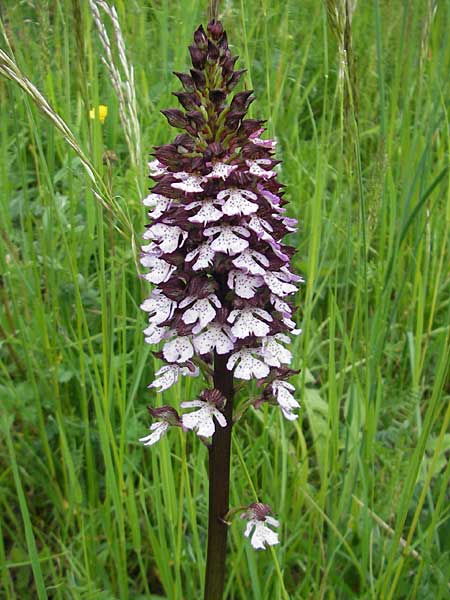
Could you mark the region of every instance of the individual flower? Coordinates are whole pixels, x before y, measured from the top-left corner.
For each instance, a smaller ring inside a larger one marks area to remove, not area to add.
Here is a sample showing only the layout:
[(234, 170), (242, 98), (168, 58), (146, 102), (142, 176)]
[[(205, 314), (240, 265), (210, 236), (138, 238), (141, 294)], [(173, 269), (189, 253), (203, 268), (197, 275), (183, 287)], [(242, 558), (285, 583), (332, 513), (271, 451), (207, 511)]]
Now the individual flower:
[(104, 123), (108, 113), (108, 107), (105, 105), (100, 105), (91, 109), (89, 112), (89, 116), (91, 120), (95, 120), (97, 117), (101, 124), (103, 124)]
[(206, 327), (216, 317), (216, 309), (221, 307), (221, 303), (215, 294), (209, 294), (208, 297), (196, 299), (192, 297), (185, 298), (179, 305), (180, 309), (183, 309), (189, 306), (189, 308), (183, 312), (182, 320), (187, 324), (195, 323), (194, 333), (197, 333)]
[(261, 379), (268, 376), (270, 371), (269, 366), (264, 362), (254, 356), (255, 350), (253, 349), (242, 348), (241, 350), (232, 354), (228, 360), (227, 367), (231, 371), (234, 367), (234, 376), (240, 379), (249, 380), (254, 379)]
[(157, 371), (155, 380), (150, 384), (150, 388), (155, 387), (159, 393), (166, 390), (176, 383), (180, 375), (197, 376), (198, 374), (198, 369), (184, 366), (170, 364), (162, 367)]
[(283, 364), (291, 364), (292, 353), (279, 342), (287, 343), (291, 342), (289, 336), (281, 333), (275, 335), (264, 338), (260, 352), (261, 355), (267, 364), (273, 367), (279, 367)]
[(299, 403), (295, 399), (291, 392), (295, 391), (295, 387), (291, 384), (285, 381), (279, 380), (272, 381), (271, 388), (272, 392), (283, 413), (284, 417), (289, 420), (294, 420), (298, 418), (297, 414), (292, 412), (300, 407)]
[(273, 512), (269, 505), (261, 503), (253, 503), (248, 506), (246, 511), (240, 517), (247, 520), (246, 528), (244, 533), (245, 537), (250, 537), (250, 541), (253, 548), (263, 550), (270, 546), (275, 545), (279, 543), (278, 534), (267, 526), (279, 527), (279, 521), (269, 515)]
[(242, 189), (228, 189), (218, 192), (217, 199), (225, 201), (222, 207), (222, 213), (229, 216), (238, 215), (249, 215), (256, 212), (258, 209), (258, 204), (250, 200), (257, 200), (257, 196), (253, 191)]
[(182, 426), (182, 422), (176, 410), (168, 405), (157, 408), (148, 407), (149, 412), (152, 417), (158, 420), (149, 427), (149, 429), (152, 433), (139, 439), (144, 445), (149, 446), (154, 444), (158, 441), (166, 434), (169, 427), (172, 426)]
[(198, 410), (182, 415), (182, 422), (184, 427), (195, 431), (199, 437), (210, 438), (215, 432), (215, 419), (221, 427), (226, 427), (227, 423), (225, 417), (221, 411), (224, 406), (226, 401), (222, 394), (217, 389), (203, 391), (200, 396), (201, 400), (185, 401), (179, 405), (183, 408), (198, 408)]

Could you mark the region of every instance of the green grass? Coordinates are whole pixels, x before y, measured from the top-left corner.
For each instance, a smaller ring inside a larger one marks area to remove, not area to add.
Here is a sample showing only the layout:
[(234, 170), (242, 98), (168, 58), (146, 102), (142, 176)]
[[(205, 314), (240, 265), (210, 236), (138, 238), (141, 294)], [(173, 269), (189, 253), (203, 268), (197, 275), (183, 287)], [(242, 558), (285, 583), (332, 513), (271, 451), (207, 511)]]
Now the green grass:
[[(429, 0), (359, 2), (352, 20), (352, 60), (339, 79), (339, 46), (324, 5), (315, 1), (223, 0), (223, 24), (257, 95), (251, 114), (268, 120), (269, 132), (277, 137), (291, 214), (300, 220), (295, 268), (307, 278), (298, 300), (303, 335), (294, 342), (295, 367), (302, 368), (296, 382), (302, 409), (299, 421), (289, 424), (271, 407), (248, 411), (234, 431), (231, 501), (236, 507), (259, 499), (272, 505), (281, 522), (280, 543), (273, 552), (255, 553), (243, 536), (243, 523), (237, 518), (231, 529), (227, 591), (229, 599), (444, 599), (449, 597), (450, 549), (450, 400), (450, 243), (449, 6)], [(148, 425), (146, 405), (193, 399), (201, 383), (190, 380), (160, 397), (146, 389), (157, 363), (143, 343), (144, 318), (138, 307), (148, 289), (137, 276), (136, 256), (146, 214), (139, 200), (147, 187), (146, 162), (153, 145), (167, 142), (172, 134), (158, 110), (175, 105), (169, 91), (179, 89), (171, 71), (186, 69), (191, 32), (205, 16), (206, 1), (115, 1), (135, 75), (143, 153), (141, 165), (131, 166), (115, 93), (101, 59), (101, 49), (86, 0), (36, 0), (2, 6), (3, 33), (0, 44), (66, 122), (97, 174), (96, 189), (109, 209), (101, 208), (79, 156), (16, 83), (0, 78), (0, 440), (0, 597), (7, 599), (46, 598), (96, 600), (159, 598), (190, 600), (201, 596), (207, 516), (206, 449), (193, 438), (175, 431), (152, 450), (138, 444)], [(101, 103), (110, 109), (104, 125), (89, 120), (88, 110)], [(101, 162), (105, 150), (115, 151), (118, 160), (108, 166)]]

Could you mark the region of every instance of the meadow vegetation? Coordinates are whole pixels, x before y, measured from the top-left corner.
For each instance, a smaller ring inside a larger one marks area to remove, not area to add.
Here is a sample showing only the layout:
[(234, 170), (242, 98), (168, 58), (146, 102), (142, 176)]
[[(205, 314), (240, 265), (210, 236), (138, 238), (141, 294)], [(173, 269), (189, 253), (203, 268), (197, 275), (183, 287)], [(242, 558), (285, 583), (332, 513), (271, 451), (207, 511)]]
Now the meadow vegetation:
[[(230, 42), (247, 72), (244, 85), (257, 93), (250, 116), (267, 119), (269, 134), (277, 138), (290, 215), (299, 219), (300, 229), (290, 240), (298, 249), (293, 266), (307, 280), (297, 298), (303, 333), (292, 346), (301, 418), (289, 426), (272, 406), (247, 411), (234, 430), (231, 504), (248, 504), (260, 498), (271, 505), (281, 523), (279, 547), (257, 554), (243, 537), (244, 523), (236, 519), (231, 528), (227, 591), (229, 600), (320, 599), (444, 599), (449, 597), (450, 549), (450, 377), (450, 124), (449, 119), (450, 7), (434, 0), (358, 2), (351, 20), (351, 2), (223, 0), (220, 11)], [(207, 451), (194, 437), (174, 430), (155, 451), (138, 444), (148, 427), (147, 405), (173, 404), (194, 398), (201, 383), (187, 378), (161, 396), (146, 388), (159, 364), (143, 341), (145, 317), (139, 307), (149, 288), (138, 275), (139, 247), (146, 217), (141, 201), (149, 185), (146, 169), (152, 147), (173, 137), (159, 109), (177, 105), (170, 93), (180, 87), (172, 72), (186, 70), (192, 31), (206, 19), (206, 1), (115, 0), (129, 70), (122, 64), (113, 24), (103, 9), (99, 12), (112, 46), (108, 64), (88, 0), (2, 2), (0, 36), (0, 365), (0, 595), (1, 599), (190, 599), (199, 597), (204, 573), (207, 508)], [(134, 69), (135, 107), (132, 93), (118, 94), (110, 62), (122, 76), (124, 91)], [(103, 104), (109, 109), (104, 123), (89, 117), (89, 110)]]

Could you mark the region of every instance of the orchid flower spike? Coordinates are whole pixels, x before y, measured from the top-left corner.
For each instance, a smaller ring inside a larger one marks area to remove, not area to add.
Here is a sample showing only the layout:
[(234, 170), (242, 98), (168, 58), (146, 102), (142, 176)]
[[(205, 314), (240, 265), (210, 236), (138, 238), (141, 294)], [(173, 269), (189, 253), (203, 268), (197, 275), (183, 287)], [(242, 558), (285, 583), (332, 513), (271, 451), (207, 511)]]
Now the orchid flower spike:
[[(261, 399), (245, 401), (242, 405), (258, 407), (263, 401), (278, 406), (287, 420), (296, 420), (299, 405), (293, 394), (294, 386), (286, 380), (297, 372), (289, 368), (293, 356), (288, 348), (292, 336), (300, 333), (295, 321), (293, 297), (303, 279), (293, 272), (291, 260), (296, 248), (285, 243), (285, 236), (296, 234), (297, 220), (286, 214), (285, 188), (278, 180), (280, 161), (275, 158), (276, 141), (264, 137), (264, 121), (247, 117), (247, 111), (254, 98), (252, 90), (233, 92), (245, 71), (235, 69), (237, 57), (232, 56), (222, 24), (214, 18), (206, 28), (198, 27), (189, 50), (193, 66), (188, 73), (175, 73), (183, 89), (174, 93), (181, 107), (161, 111), (170, 125), (179, 130), (172, 142), (156, 147), (147, 164), (153, 184), (144, 200), (150, 221), (143, 236), (141, 263), (145, 271), (143, 278), (154, 286), (141, 306), (149, 321), (144, 331), (146, 343), (161, 344), (161, 351), (154, 354), (164, 362), (149, 387), (159, 393), (165, 392), (183, 376), (212, 375), (213, 384), (194, 400), (185, 400), (179, 405), (184, 409), (194, 409), (179, 416), (176, 410), (166, 406), (151, 413), (156, 420), (150, 427), (151, 434), (140, 440), (150, 446), (165, 434), (170, 426), (181, 426), (183, 430), (192, 430), (210, 446), (210, 489), (210, 513), (216, 515), (210, 522), (208, 548), (217, 545), (214, 536), (222, 536), (219, 546), (223, 547), (222, 509), (228, 503), (229, 477), (229, 452), (215, 452), (215, 440), (227, 440), (220, 447), (229, 449), (235, 402), (235, 380), (257, 381), (261, 391)], [(248, 520), (245, 534), (258, 549), (278, 543), (278, 534), (270, 528), (278, 525), (267, 505), (258, 503), (249, 506), (243, 516)], [(218, 501), (213, 494), (227, 495)], [(221, 514), (213, 513), (219, 505)], [(206, 578), (206, 587), (213, 580)]]

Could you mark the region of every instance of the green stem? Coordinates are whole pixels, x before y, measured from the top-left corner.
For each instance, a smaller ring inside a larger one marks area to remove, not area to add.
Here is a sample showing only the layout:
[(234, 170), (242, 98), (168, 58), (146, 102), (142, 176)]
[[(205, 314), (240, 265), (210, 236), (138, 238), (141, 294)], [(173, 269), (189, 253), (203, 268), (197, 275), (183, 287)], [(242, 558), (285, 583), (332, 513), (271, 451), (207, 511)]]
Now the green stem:
[(209, 451), (209, 504), (208, 537), (206, 570), (204, 600), (222, 600), (225, 580), (227, 532), (226, 516), (229, 509), (229, 496), (231, 441), (233, 402), (233, 375), (226, 369), (227, 356), (216, 354), (214, 364), (214, 387), (226, 397), (227, 401), (223, 412), (227, 422), (227, 427), (217, 427)]

